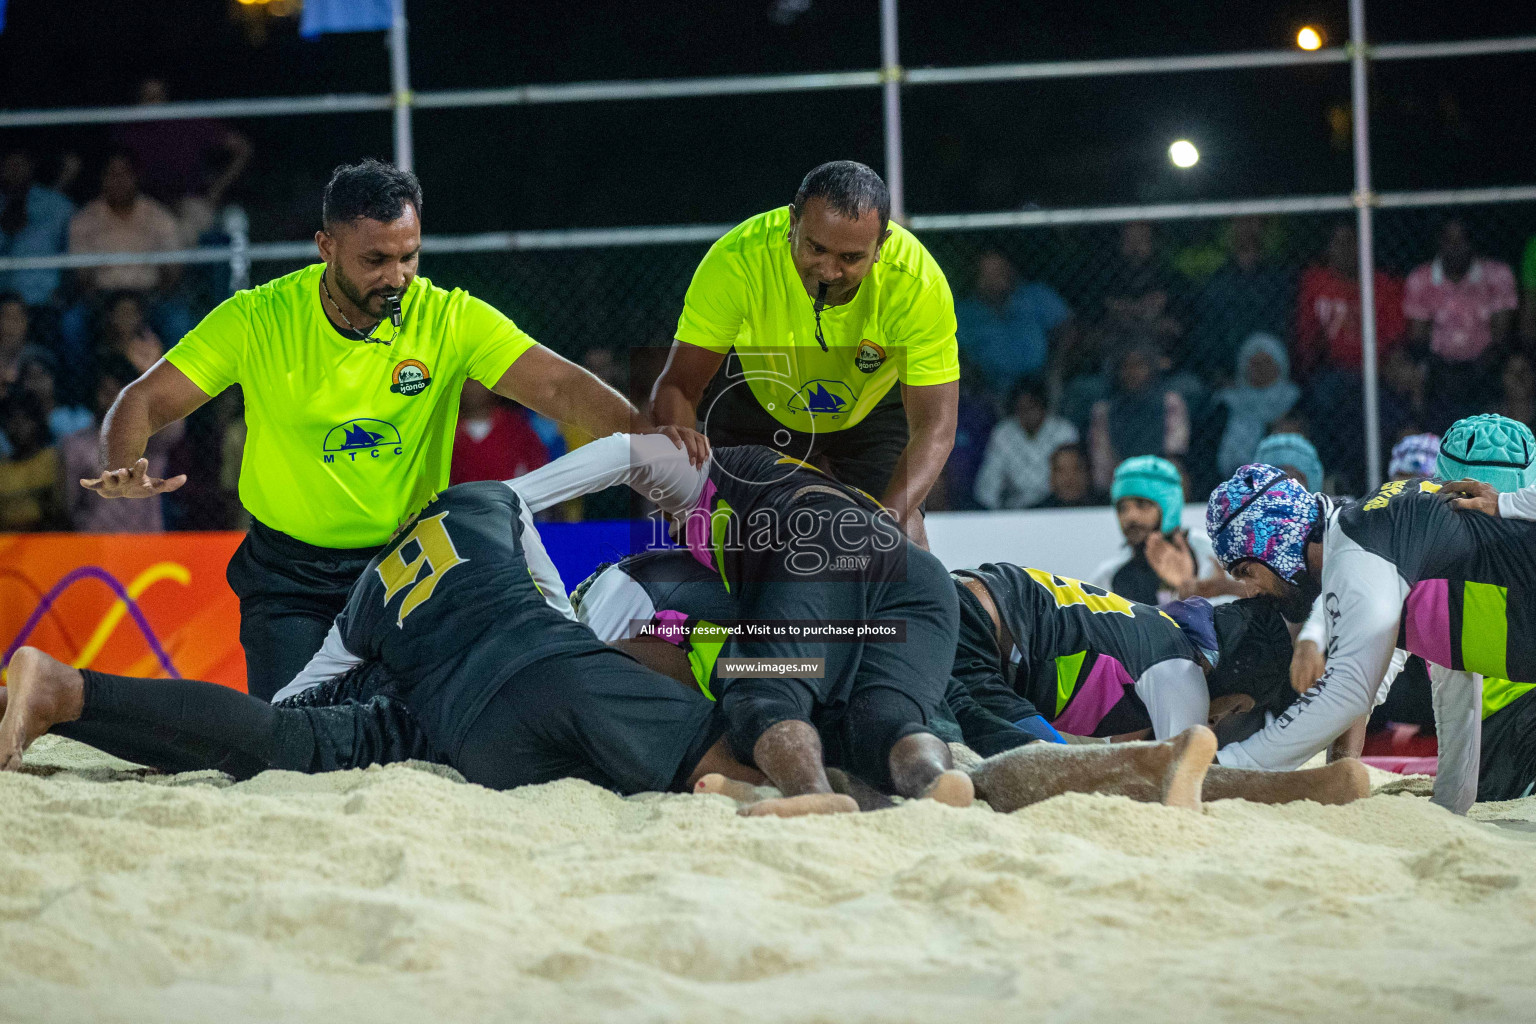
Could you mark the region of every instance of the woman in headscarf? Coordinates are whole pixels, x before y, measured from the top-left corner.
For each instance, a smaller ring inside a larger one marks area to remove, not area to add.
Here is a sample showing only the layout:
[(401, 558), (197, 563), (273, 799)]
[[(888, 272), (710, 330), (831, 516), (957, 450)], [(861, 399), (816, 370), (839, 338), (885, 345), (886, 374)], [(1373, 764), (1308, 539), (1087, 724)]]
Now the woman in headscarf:
[(1235, 365), (1236, 385), (1217, 392), (1213, 401), (1226, 410), (1226, 423), (1217, 452), (1217, 467), (1223, 476), (1230, 476), (1238, 467), (1253, 461), (1258, 446), (1275, 422), (1290, 412), (1300, 399), (1300, 389), (1289, 377), (1289, 356), (1283, 343), (1271, 333), (1254, 333), (1240, 346)]

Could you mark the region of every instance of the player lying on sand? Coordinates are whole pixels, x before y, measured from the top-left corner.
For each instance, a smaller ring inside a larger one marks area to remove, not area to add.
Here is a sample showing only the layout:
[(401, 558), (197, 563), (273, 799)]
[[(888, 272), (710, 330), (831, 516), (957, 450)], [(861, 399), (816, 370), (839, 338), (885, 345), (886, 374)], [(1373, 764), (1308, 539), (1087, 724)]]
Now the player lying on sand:
[[(955, 593), (939, 560), (909, 542), (879, 502), (797, 460), (762, 446), (716, 447), (706, 465), (696, 466), (664, 437), (616, 434), (587, 445), (515, 482), (534, 510), (618, 484), (627, 484), (679, 520), (688, 548), (702, 565), (718, 573), (746, 620), (782, 624), (900, 622), (906, 636), (897, 642), (829, 642), (797, 635), (766, 636), (737, 633), (726, 640), (705, 691), (718, 699), (735, 758), (760, 769), (788, 799), (830, 796), (833, 792), (824, 767), (824, 737), (833, 735), (844, 767), (882, 791), (913, 797), (938, 787), (969, 788), (965, 774), (954, 772), (949, 747), (931, 729), (944, 701), (958, 613)], [(820, 661), (820, 674), (731, 678), (718, 667), (736, 659)]]
[[(1061, 739), (1008, 684), (1010, 678), (1027, 693), (1035, 676), (1048, 676), (1053, 701), (1061, 674), (1045, 643), (1078, 644), (1076, 653), (1064, 657), (1077, 671), (1066, 707), (1094, 691), (1076, 681), (1115, 666), (1113, 679), (1124, 693), (1099, 723), (1122, 732), (1151, 732), (1151, 719), (1137, 692), (1165, 685), (1158, 676), (1137, 687), (1123, 665), (1155, 664), (1152, 652), (1181, 664), (1216, 695), (1210, 709), (1214, 725), (1235, 711), (1289, 701), (1285, 679), (1290, 635), (1269, 599), (1257, 599), (1215, 610), (1216, 625), (1202, 621), (1205, 655), (1174, 620), (1084, 585), (1083, 597), (1125, 605), (1141, 614), (1085, 612), (1087, 631), (1063, 630), (1057, 601), (1031, 601), (1030, 590), (1042, 586), (1020, 569), (1009, 575), (1003, 567), (985, 566), (979, 571), (992, 581), (990, 590), (974, 576), (960, 578), (962, 625), (947, 703), (958, 722), (956, 738), (986, 756), (1041, 740)], [(600, 569), (572, 593), (577, 614), (605, 639), (619, 642), (652, 668), (706, 690), (717, 643), (711, 625), (736, 620), (739, 610), (717, 576), (704, 571), (685, 551), (659, 550), (634, 555)], [(1276, 773), (1216, 768), (1205, 782), (1206, 799), (1241, 797), (1260, 802), (1306, 799), (1340, 804), (1369, 794), (1367, 774), (1360, 762), (1348, 761), (1315, 771)], [(1022, 729), (979, 706), (960, 676), (981, 690), (1001, 687), (1028, 708)], [(1017, 632), (1035, 639), (1027, 653), (1008, 645), (1012, 658), (999, 654), (1004, 642), (990, 596), (1002, 593)], [(667, 639), (624, 641), (641, 631)], [(1016, 577), (1024, 582), (1017, 592), (1002, 580)], [(1221, 672), (1202, 669), (1212, 658), (1220, 662)], [(967, 587), (981, 587), (986, 606)], [(1024, 623), (1026, 608), (1039, 620)], [(835, 751), (828, 749), (828, 764), (836, 764)], [(1209, 610), (1203, 602), (1187, 608)]]

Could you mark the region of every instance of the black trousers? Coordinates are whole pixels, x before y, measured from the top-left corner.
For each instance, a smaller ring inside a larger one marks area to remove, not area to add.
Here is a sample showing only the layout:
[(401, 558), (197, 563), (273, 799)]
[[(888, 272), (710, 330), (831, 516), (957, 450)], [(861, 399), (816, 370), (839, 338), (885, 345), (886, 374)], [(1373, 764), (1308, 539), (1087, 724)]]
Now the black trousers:
[(231, 559), (225, 577), (239, 600), (241, 613), (240, 640), (246, 656), (247, 688), (251, 695), (267, 701), (301, 671), (321, 645), (333, 621), (345, 605), (353, 585), (379, 548), (333, 549), (308, 544), (254, 521), (250, 531)]
[[(857, 425), (847, 429), (813, 434), (797, 431), (784, 426), (759, 405), (744, 382), (721, 392), (712, 406), (714, 391), (701, 403), (700, 412), (710, 444), (720, 446), (755, 444), (768, 446), (813, 464), (822, 456), (831, 475), (841, 482), (859, 488), (879, 500), (887, 491), (897, 463), (909, 442), (909, 429), (899, 383)], [(716, 381), (717, 387), (725, 377), (723, 373)], [(734, 356), (728, 362), (728, 367), (735, 363)]]

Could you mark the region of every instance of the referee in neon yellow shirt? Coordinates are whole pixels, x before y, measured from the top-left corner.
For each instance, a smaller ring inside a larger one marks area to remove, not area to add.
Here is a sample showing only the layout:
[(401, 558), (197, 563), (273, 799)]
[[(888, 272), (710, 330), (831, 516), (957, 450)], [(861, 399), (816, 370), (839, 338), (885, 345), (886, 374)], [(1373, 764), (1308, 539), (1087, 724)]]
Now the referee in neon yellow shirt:
[(162, 360), (120, 394), (101, 427), (104, 465), (118, 468), (81, 484), (107, 497), (145, 497), (180, 487), (186, 478), (151, 479), (142, 456), (149, 436), (187, 415), (234, 383), (243, 387), (248, 431), (240, 478), (240, 498), (253, 517), (252, 528), (228, 566), (228, 581), (239, 598), (249, 693), (267, 699), (296, 675), (317, 651), (357, 577), (399, 524), (447, 485), (461, 388), (468, 377), (535, 410), (600, 437), (616, 431), (652, 429), (624, 397), (584, 369), (541, 347), (498, 310), (458, 289), (448, 291), (419, 276), (421, 189), (414, 175), (373, 160), (338, 168), (325, 190), (318, 248), (324, 261), (223, 301)]
[[(835, 161), (818, 166), (805, 177), (792, 203), (748, 219), (713, 245), (692, 278), (666, 367), (652, 392), (651, 411), (658, 423), (692, 428), (700, 420), (712, 445), (762, 444), (814, 463), (820, 459), (834, 476), (881, 499), (915, 541), (927, 547), (920, 509), (953, 447), (957, 414), (959, 369), (954, 301), (945, 276), (923, 245), (908, 230), (889, 222), (890, 192), (873, 169), (853, 161)], [(715, 377), (731, 352), (725, 374)]]

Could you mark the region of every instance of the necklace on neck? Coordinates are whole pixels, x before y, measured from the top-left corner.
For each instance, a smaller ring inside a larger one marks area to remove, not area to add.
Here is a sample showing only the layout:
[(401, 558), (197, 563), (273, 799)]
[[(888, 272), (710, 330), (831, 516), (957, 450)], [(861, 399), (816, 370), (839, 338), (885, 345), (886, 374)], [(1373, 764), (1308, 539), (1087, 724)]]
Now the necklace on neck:
[(329, 289), (326, 279), (326, 271), (322, 271), (321, 282), (325, 296), (350, 330), (359, 335), (363, 341), (391, 345), (398, 335), (398, 329), (393, 330), (391, 335), (388, 339), (372, 337), (382, 319), (367, 331), (363, 331), (352, 323), (333, 296)]

